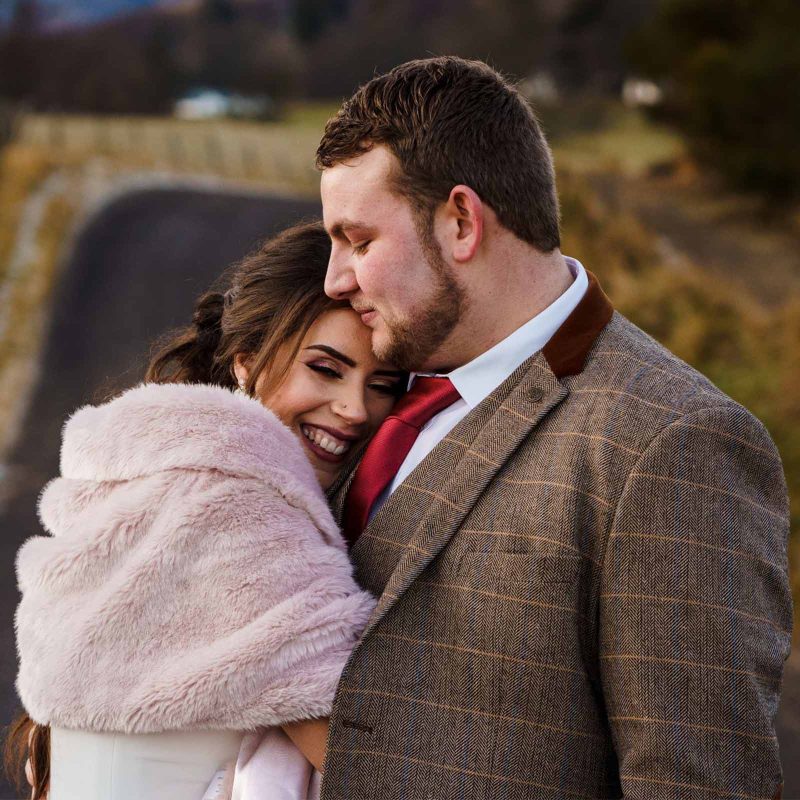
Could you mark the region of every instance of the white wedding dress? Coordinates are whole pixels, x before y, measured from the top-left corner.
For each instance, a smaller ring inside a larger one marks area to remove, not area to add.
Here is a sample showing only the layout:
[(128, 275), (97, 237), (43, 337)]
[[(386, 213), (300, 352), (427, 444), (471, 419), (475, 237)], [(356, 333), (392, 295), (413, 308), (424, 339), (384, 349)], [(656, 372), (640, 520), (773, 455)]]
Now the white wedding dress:
[(217, 773), (235, 764), (243, 735), (233, 731), (202, 731), (128, 735), (112, 733), (97, 733), (53, 727), (51, 731), (51, 788), (48, 800), (214, 800), (227, 797), (230, 789), (221, 778), (214, 780)]
[(49, 800), (320, 800), (321, 776), (279, 728), (270, 728), (258, 734), (245, 734), (228, 731), (175, 732), (131, 735), (68, 730), (53, 726), (51, 730), (51, 775)]

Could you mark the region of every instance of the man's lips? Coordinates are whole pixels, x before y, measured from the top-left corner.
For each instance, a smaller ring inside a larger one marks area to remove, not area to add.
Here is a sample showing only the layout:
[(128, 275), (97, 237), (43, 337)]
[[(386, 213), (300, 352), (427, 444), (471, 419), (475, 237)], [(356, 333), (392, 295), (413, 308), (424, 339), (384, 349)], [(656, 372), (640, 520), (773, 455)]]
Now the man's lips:
[(364, 307), (360, 307), (352, 306), (354, 311), (359, 315), (363, 323), (366, 325), (377, 317), (377, 313), (374, 308)]

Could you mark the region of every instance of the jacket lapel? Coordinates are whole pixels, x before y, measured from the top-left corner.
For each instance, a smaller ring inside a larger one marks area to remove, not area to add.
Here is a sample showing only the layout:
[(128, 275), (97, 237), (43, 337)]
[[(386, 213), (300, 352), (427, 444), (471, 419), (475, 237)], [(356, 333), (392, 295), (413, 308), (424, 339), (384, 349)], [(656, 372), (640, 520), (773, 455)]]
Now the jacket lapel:
[[(353, 561), (358, 565), (366, 534), (374, 534), (377, 530), (391, 534), (391, 540), (405, 545), (359, 642), (363, 640), (397, 602), (417, 577), (447, 544), (488, 485), (525, 438), (532, 432), (544, 417), (569, 394), (561, 379), (581, 372), (597, 337), (612, 318), (614, 310), (593, 274), (588, 272), (589, 286), (581, 301), (543, 349), (525, 362), (457, 425), (428, 455), (396, 490), (373, 518), (352, 550)], [(336, 516), (340, 520), (345, 497), (354, 474), (353, 470), (330, 494)], [(425, 495), (426, 503), (424, 513), (408, 514), (410, 496), (415, 493)]]
[[(516, 449), (550, 410), (563, 400), (568, 393), (553, 373), (542, 353), (538, 353), (523, 364), (448, 434), (394, 492), (368, 525), (353, 550), (354, 561), (358, 562), (358, 548), (364, 546), (365, 535), (379, 530), (390, 532), (393, 540), (407, 542), (364, 632), (365, 637), (392, 607), (416, 578), (444, 547), (469, 513), (486, 487)], [(427, 501), (426, 512), (420, 517), (403, 513), (413, 493), (422, 493)]]
[[(613, 316), (613, 308), (594, 275), (587, 271), (589, 286), (583, 298), (564, 323), (541, 351), (546, 363), (557, 378), (578, 374), (582, 371), (587, 356), (596, 338)], [(349, 469), (343, 472), (326, 492), (336, 522), (341, 524), (345, 500), (361, 456), (367, 445), (363, 444), (351, 461)], [(535, 356), (526, 362), (499, 387), (467, 419), (477, 415), (481, 420), (496, 407), (501, 393), (511, 394), (519, 379), (514, 377), (522, 374), (528, 365), (534, 362)], [(459, 425), (450, 435), (455, 436), (462, 428), (471, 427)], [(436, 475), (424, 474), (424, 480), (437, 479)], [(392, 508), (391, 497), (384, 507)], [(381, 509), (373, 521), (377, 524)], [(431, 473), (430, 463), (426, 472)], [(489, 403), (488, 409), (481, 408)]]

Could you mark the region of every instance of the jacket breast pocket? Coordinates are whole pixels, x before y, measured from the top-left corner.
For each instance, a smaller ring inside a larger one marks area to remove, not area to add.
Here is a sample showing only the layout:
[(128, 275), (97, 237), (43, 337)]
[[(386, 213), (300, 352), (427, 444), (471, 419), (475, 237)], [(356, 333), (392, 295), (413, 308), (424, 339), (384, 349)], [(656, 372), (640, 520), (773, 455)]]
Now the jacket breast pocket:
[(578, 580), (584, 561), (579, 555), (507, 552), (499, 551), (473, 552), (469, 551), (462, 554), (457, 567), (458, 577), (475, 585), (492, 586), (522, 586), (528, 584), (569, 584)]
[(494, 658), (500, 672), (487, 672), (487, 707), (504, 708), (504, 696), (513, 686), (530, 684), (540, 664), (574, 665), (580, 663), (579, 640), (586, 621), (584, 617), (587, 593), (588, 561), (577, 554), (545, 552), (506, 552), (490, 551), (463, 551), (447, 576), (442, 575), (427, 599), (427, 608), (433, 608), (437, 597), (447, 601), (441, 625), (436, 626), (446, 641), (481, 652), (483, 658)]

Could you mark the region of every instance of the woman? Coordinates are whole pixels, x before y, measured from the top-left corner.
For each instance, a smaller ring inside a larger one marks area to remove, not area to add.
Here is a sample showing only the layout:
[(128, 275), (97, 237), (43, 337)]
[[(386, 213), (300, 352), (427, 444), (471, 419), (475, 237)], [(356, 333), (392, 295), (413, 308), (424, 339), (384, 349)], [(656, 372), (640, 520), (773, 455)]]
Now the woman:
[[(319, 765), (325, 722), (289, 724), (327, 716), (341, 669), (374, 604), (354, 583), (344, 544), (322, 495), (375, 432), (404, 388), (404, 374), (372, 356), (369, 331), (348, 304), (327, 299), (322, 288), (329, 252), (328, 238), (320, 224), (308, 224), (288, 230), (236, 266), (228, 292), (204, 294), (196, 306), (193, 327), (165, 345), (152, 361), (143, 384), (102, 405), (82, 408), (65, 424), (60, 476), (40, 496), (39, 516), (53, 538), (35, 537), (22, 546), (17, 563), (22, 599), (16, 616), (20, 665), (17, 688), (34, 725), (18, 727), (17, 737), (32, 736), (33, 783), (47, 782), (40, 743), (44, 725), (51, 725), (50, 800), (128, 800), (133, 798), (199, 800), (217, 770), (237, 757), (244, 732), (282, 724)], [(245, 740), (246, 762), (259, 747), (252, 734)], [(268, 736), (273, 753), (286, 747)]]

